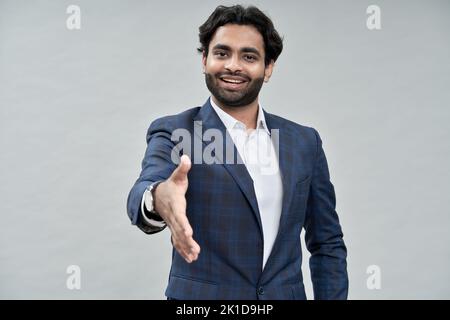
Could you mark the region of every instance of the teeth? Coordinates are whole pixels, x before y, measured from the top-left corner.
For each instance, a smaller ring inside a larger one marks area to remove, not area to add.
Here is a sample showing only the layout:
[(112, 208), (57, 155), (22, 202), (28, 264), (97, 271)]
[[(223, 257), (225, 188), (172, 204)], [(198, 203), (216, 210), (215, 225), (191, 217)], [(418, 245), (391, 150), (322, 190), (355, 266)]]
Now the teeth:
[(244, 81), (239, 80), (229, 79), (222, 78), (223, 81), (233, 83), (243, 83)]

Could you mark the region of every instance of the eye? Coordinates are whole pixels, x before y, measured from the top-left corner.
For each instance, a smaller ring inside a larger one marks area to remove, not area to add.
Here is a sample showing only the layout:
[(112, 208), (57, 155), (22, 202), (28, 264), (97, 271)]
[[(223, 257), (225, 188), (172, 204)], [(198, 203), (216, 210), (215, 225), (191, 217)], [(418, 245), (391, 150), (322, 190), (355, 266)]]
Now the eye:
[(226, 52), (220, 51), (218, 51), (214, 53), (214, 55), (219, 57), (221, 58), (226, 56), (227, 55)]
[(244, 58), (249, 61), (255, 61), (256, 59), (257, 58), (251, 55), (245, 55)]

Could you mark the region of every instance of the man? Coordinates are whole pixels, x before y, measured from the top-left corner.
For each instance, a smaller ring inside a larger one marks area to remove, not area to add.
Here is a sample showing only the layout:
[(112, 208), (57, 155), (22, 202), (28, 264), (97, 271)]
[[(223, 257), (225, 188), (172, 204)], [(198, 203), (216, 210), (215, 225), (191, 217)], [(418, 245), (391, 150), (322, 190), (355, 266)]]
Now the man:
[[(306, 299), (301, 269), (302, 255), (300, 241), (301, 229), (305, 229), (306, 246), (311, 253), (310, 266), (315, 299), (346, 299), (348, 288), (346, 265), (346, 249), (335, 206), (335, 195), (320, 137), (315, 129), (303, 126), (264, 111), (259, 103), (258, 96), (263, 83), (269, 81), (276, 61), (282, 50), (282, 40), (268, 17), (255, 7), (219, 6), (199, 29), (203, 67), (207, 86), (212, 95), (202, 107), (193, 108), (177, 115), (157, 119), (150, 126), (147, 136), (147, 149), (142, 164), (142, 172), (128, 195), (127, 209), (132, 222), (149, 235), (169, 227), (173, 246), (172, 264), (166, 295), (170, 299)], [(267, 151), (265, 161), (260, 160), (261, 149)]]

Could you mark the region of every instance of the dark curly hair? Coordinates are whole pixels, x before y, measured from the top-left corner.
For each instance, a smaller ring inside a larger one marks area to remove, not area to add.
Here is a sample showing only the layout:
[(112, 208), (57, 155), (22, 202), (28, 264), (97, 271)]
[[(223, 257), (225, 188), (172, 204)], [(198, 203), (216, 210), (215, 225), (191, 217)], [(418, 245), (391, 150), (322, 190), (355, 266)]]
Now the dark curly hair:
[(240, 5), (236, 5), (228, 7), (220, 5), (216, 8), (206, 21), (199, 28), (199, 37), (201, 46), (197, 49), (200, 53), (204, 52), (207, 57), (209, 49), (209, 44), (215, 32), (219, 27), (229, 23), (241, 25), (252, 25), (259, 31), (263, 38), (265, 51), (265, 64), (267, 65), (272, 61), (270, 60), (276, 61), (278, 57), (281, 53), (283, 48), (283, 40), (275, 29), (271, 19), (264, 14), (264, 13), (254, 6), (250, 6), (246, 8)]

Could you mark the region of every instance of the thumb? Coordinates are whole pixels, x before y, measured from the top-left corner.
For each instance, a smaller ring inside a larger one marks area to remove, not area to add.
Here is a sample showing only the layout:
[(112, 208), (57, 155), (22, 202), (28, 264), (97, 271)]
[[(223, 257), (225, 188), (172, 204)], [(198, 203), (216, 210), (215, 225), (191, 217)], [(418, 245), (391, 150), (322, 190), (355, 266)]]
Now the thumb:
[(186, 155), (182, 155), (180, 159), (180, 162), (178, 166), (173, 172), (171, 176), (171, 179), (175, 182), (185, 182), (187, 179), (187, 175), (191, 167), (191, 162), (190, 158)]

